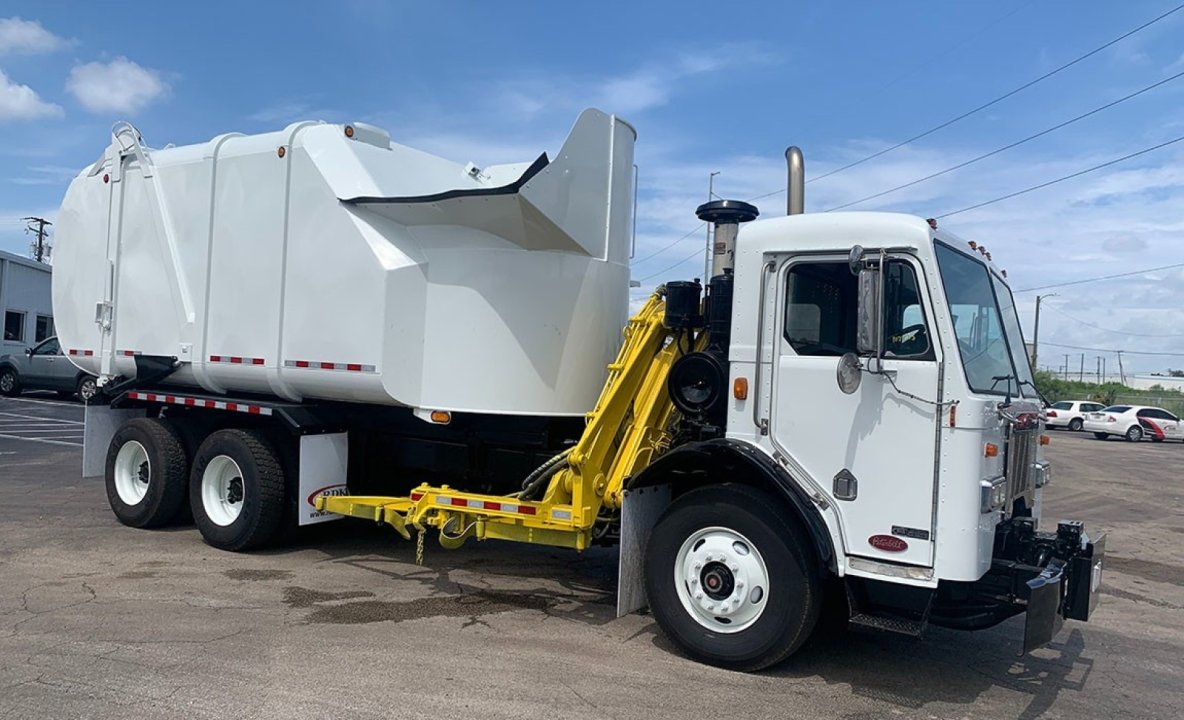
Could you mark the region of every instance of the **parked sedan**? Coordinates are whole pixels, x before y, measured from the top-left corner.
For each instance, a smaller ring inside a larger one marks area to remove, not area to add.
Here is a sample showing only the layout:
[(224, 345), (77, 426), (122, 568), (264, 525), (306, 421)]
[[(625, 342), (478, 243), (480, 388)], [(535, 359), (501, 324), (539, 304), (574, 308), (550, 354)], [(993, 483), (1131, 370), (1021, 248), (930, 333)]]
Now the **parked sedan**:
[(57, 337), (51, 337), (21, 354), (11, 354), (0, 356), (0, 395), (15, 396), (26, 390), (54, 390), (65, 396), (75, 395), (85, 402), (93, 398), (97, 391), (96, 378), (78, 369), (62, 352)]
[(1084, 430), (1092, 432), (1097, 439), (1106, 439), (1112, 436), (1125, 437), (1128, 441), (1137, 442), (1145, 438), (1155, 441), (1162, 441), (1167, 439), (1184, 440), (1184, 423), (1175, 415), (1161, 408), (1127, 405), (1114, 405), (1086, 415), (1083, 424)]
[(1046, 426), (1052, 428), (1067, 428), (1072, 431), (1081, 431), (1086, 413), (1102, 411), (1105, 406), (1100, 403), (1085, 401), (1059, 401), (1051, 405), (1046, 411)]

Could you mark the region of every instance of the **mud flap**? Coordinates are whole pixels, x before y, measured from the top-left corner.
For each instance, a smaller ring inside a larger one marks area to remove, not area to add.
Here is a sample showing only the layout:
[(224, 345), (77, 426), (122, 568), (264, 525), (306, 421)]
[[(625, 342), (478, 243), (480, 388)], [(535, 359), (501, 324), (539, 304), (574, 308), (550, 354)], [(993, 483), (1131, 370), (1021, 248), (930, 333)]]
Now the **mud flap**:
[(660, 485), (625, 491), (622, 503), (620, 535), (617, 609), (617, 618), (636, 611), (648, 605), (645, 591), (644, 572), (645, 550), (653, 528), (664, 509), (669, 505), (671, 497), (671, 485)]
[(1061, 629), (1063, 621), (1060, 611), (1065, 565), (1061, 560), (1052, 560), (1040, 575), (1027, 582), (1030, 593), (1027, 605), (1023, 647), (1022, 653), (1026, 654), (1049, 643)]

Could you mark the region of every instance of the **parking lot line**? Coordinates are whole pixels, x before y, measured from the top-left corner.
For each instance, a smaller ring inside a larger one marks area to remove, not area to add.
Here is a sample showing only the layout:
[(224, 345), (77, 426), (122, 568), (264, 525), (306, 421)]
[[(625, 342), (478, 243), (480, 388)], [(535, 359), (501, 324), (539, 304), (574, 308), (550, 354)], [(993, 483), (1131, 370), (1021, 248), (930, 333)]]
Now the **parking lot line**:
[(18, 440), (76, 447), (83, 447), (83, 442), (70, 442), (65, 440), (51, 439), (32, 437), (26, 437), (0, 433), (0, 438)]
[(50, 418), (43, 416), (31, 415), (19, 413), (15, 413), (4, 411), (0, 411), (0, 416), (10, 417), (38, 421), (53, 421), (78, 425), (83, 425), (85, 421), (79, 421), (66, 419)]

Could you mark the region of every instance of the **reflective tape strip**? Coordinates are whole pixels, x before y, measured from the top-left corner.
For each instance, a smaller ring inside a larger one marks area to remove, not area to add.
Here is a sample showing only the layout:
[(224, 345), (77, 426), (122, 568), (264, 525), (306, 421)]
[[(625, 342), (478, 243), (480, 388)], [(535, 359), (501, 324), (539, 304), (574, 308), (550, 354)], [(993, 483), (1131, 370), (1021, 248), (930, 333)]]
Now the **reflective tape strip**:
[(128, 357), (132, 357), (136, 356), (141, 355), (141, 351), (129, 350), (116, 350), (115, 355), (119, 356)]
[(265, 359), (256, 357), (231, 356), (225, 355), (210, 355), (209, 361), (215, 363), (239, 364), (260, 366), (265, 364)]
[(376, 372), (376, 366), (356, 363), (347, 363), (300, 360), (284, 360), (284, 368), (331, 370), (355, 372), (372, 373)]
[(126, 394), (129, 399), (199, 408), (222, 410), (268, 416), (272, 415), (272, 410), (262, 406), (233, 402), (212, 400), (183, 396), (135, 391), (131, 391)]
[(72, 356), (85, 356), (89, 357), (94, 355), (94, 350), (73, 349), (69, 349), (68, 354)]
[[(469, 499), (461, 497), (451, 497), (436, 495), (436, 504), (480, 510), (487, 510), (526, 515), (537, 515), (537, 509), (532, 506), (476, 499)], [(417, 499), (413, 493), (412, 500)]]

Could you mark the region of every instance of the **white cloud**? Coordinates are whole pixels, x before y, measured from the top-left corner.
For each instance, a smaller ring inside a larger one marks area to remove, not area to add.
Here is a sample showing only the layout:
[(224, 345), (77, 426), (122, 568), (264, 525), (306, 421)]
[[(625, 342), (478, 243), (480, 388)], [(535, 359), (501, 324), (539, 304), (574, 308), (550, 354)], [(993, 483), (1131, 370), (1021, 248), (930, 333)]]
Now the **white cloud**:
[(68, 41), (48, 31), (38, 21), (27, 21), (17, 17), (0, 18), (0, 55), (7, 54), (38, 54), (52, 52), (70, 45)]
[(135, 112), (164, 95), (169, 89), (158, 71), (143, 67), (121, 55), (108, 63), (98, 61), (75, 66), (71, 71), (65, 88), (87, 109), (95, 113)]
[(9, 79), (2, 69), (0, 72), (0, 121), (7, 120), (23, 120), (47, 117), (58, 117), (64, 113), (58, 105), (44, 101), (33, 89), (26, 85), (16, 83)]

